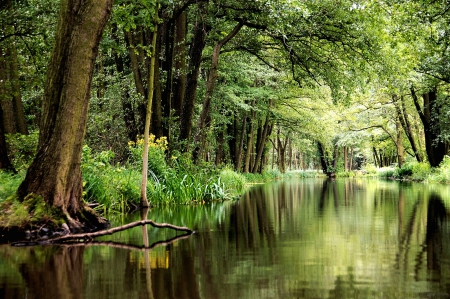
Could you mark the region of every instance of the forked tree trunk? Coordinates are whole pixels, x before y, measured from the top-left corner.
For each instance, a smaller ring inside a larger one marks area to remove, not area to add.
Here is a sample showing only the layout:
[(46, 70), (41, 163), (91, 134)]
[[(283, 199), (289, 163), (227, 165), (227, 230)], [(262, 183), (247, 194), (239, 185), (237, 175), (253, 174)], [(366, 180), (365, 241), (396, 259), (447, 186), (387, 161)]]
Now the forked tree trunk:
[(26, 177), (18, 189), (19, 198), (23, 199), (30, 194), (40, 195), (50, 205), (59, 209), (66, 215), (68, 223), (71, 227), (79, 227), (81, 219), (77, 219), (84, 208), (82, 197), (81, 154), (85, 133), (94, 63), (96, 58), (100, 41), (104, 27), (110, 15), (113, 1), (109, 0), (61, 0), (58, 24), (53, 52), (49, 64), (42, 107), (42, 113), (37, 153), (27, 172)]

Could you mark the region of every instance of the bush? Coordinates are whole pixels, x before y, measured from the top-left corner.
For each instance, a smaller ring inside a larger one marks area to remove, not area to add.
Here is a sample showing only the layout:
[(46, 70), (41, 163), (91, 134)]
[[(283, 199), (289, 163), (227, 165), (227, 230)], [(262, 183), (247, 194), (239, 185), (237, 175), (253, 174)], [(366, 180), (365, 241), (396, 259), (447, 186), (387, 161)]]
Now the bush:
[(10, 156), (11, 162), (16, 170), (19, 172), (26, 171), (26, 170), (32, 161), (36, 153), (36, 148), (37, 150), (39, 131), (33, 131), (28, 135), (18, 134), (7, 134), (5, 135), (8, 146), (8, 151)]
[(450, 158), (449, 156), (445, 156), (443, 160), (437, 169), (429, 175), (428, 180), (429, 182), (438, 183), (449, 184), (450, 182)]
[(414, 180), (421, 181), (422, 181), (426, 180), (431, 173), (431, 168), (429, 164), (429, 163), (424, 162), (420, 163), (416, 162), (414, 163), (412, 163), (412, 171), (413, 173), (411, 178)]
[(110, 151), (104, 151), (94, 155), (86, 144), (83, 148), (82, 165), (84, 196), (85, 201), (90, 202), (95, 202), (101, 205), (97, 208), (106, 213), (116, 211), (121, 212), (125, 212), (138, 205), (140, 201), (140, 191), (141, 173), (132, 168), (128, 168), (121, 166), (111, 166), (110, 161), (115, 155)]
[(393, 177), (397, 179), (405, 179), (411, 177), (413, 173), (413, 168), (411, 163), (405, 163), (401, 168), (397, 168), (395, 169)]
[(379, 177), (384, 178), (393, 178), (395, 173), (395, 169), (391, 167), (384, 167), (380, 169), (379, 168), (378, 175)]
[(0, 203), (2, 202), (11, 196), (14, 195), (17, 189), (24, 178), (25, 177), (21, 174), (13, 174), (6, 172), (0, 170)]

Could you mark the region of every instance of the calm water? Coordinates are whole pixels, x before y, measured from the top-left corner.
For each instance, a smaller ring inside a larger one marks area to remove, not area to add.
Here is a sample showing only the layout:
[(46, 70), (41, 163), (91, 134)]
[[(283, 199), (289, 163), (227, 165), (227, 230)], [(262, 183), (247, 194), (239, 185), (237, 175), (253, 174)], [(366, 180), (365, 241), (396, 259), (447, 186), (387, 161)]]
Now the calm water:
[[(0, 246), (0, 298), (224, 298), (228, 299), (247, 298), (450, 298), (450, 187), (354, 179), (330, 181), (312, 179), (275, 183), (254, 187), (239, 201), (213, 205), (192, 207), (186, 206), (151, 210), (147, 217), (159, 222), (168, 222), (193, 228), (198, 232), (186, 238), (167, 229), (148, 228), (147, 233), (151, 249), (144, 249), (143, 228), (139, 227), (104, 239), (86, 246), (44, 246), (17, 248), (6, 245)], [(133, 215), (127, 219), (115, 219), (116, 225), (140, 219), (140, 215)]]

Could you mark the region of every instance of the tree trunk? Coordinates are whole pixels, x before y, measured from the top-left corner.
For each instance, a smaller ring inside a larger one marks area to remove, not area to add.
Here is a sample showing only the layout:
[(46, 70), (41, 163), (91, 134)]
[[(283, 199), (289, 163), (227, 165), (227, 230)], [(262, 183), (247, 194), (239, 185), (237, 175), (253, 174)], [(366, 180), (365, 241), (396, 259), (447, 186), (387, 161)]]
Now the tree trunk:
[[(125, 124), (125, 128), (127, 133), (128, 140), (135, 142), (137, 141), (138, 130), (137, 127), (135, 115), (130, 97), (130, 86), (124, 86), (125, 90), (121, 96), (121, 100), (123, 115), (123, 119)], [(113, 49), (112, 53), (115, 61), (116, 69), (120, 76), (124, 76), (124, 63), (123, 58), (118, 52)], [(119, 43), (117, 36), (117, 24), (113, 24), (112, 29), (112, 35), (116, 42)]]
[[(252, 169), (251, 173), (257, 173), (259, 167), (262, 163), (262, 159), (263, 153), (267, 139), (270, 135), (269, 131), (271, 131), (270, 117), (268, 112), (260, 137), (258, 140), (256, 147), (256, 155)], [(272, 100), (270, 100), (269, 107), (270, 108), (272, 104)]]
[(94, 62), (97, 56), (99, 43), (106, 23), (110, 15), (113, 0), (96, 0), (72, 1), (62, 0), (60, 6), (60, 13), (55, 40), (55, 44), (49, 64), (42, 107), (42, 115), (37, 153), (27, 172), (25, 179), (18, 189), (19, 198), (24, 199), (28, 194), (40, 195), (50, 205), (60, 210), (66, 215), (68, 224), (73, 228), (79, 228), (82, 220), (80, 214), (83, 210), (84, 206), (82, 199), (81, 153), (85, 134)]
[(402, 136), (402, 127), (400, 123), (399, 117), (398, 116), (396, 121), (397, 137), (395, 144), (396, 142), (397, 152), (397, 159), (398, 167), (400, 168), (403, 166), (405, 158), (405, 154), (403, 145)]
[(7, 151), (7, 144), (6, 144), (4, 128), (3, 121), (3, 113), (0, 105), (0, 168), (1, 170), (14, 171), (14, 168), (8, 156)]
[(209, 116), (212, 97), (215, 89), (215, 86), (218, 75), (218, 67), (219, 59), (221, 48), (237, 34), (244, 25), (244, 20), (238, 22), (233, 29), (227, 36), (218, 42), (216, 44), (213, 50), (211, 65), (208, 75), (206, 86), (206, 90), (201, 112), (197, 124), (197, 129), (194, 142), (195, 146), (193, 153), (193, 159), (195, 163), (200, 154), (201, 149), (201, 145), (206, 137), (206, 128), (208, 125), (206, 121)]
[(149, 70), (149, 74), (148, 81), (149, 83), (146, 115), (144, 131), (144, 138), (143, 161), (142, 175), (141, 192), (141, 207), (149, 207), (147, 196), (148, 166), (149, 137), (150, 126), (152, 113), (152, 105), (154, 93), (155, 74), (156, 54), (156, 46), (158, 31), (158, 4), (156, 4), (155, 14), (154, 19), (154, 30), (152, 38), (152, 53)]
[[(251, 168), (252, 168), (251, 163), (251, 157), (253, 153), (253, 149), (254, 131), (254, 123), (256, 115), (256, 114), (255, 110), (252, 110), (251, 118), (249, 120), (249, 126), (247, 134), (248, 134), (247, 141), (247, 145), (245, 157), (244, 173), (248, 173)], [(252, 109), (255, 105), (255, 100), (253, 100), (252, 103)]]
[[(204, 17), (200, 17), (200, 22), (195, 25), (194, 34), (191, 46), (190, 45), (189, 61), (189, 65), (187, 74), (187, 78), (185, 95), (183, 99), (182, 108), (180, 118), (180, 140), (186, 142), (185, 151), (189, 151), (189, 145), (192, 127), (192, 123), (194, 111), (199, 74), (202, 55), (202, 52), (206, 44), (206, 37), (210, 29), (206, 25), (203, 21)], [(198, 2), (198, 9), (201, 14), (204, 13), (204, 2)]]
[[(19, 78), (18, 61), (17, 51), (13, 39), (15, 37), (11, 37), (8, 41), (1, 44), (0, 47), (0, 106), (3, 111), (3, 126), (6, 134), (13, 134), (15, 133), (28, 134), (28, 131), (26, 123), (23, 104), (21, 98), (21, 94)], [(4, 30), (12, 31), (12, 28), (0, 28)]]
[(402, 95), (400, 98), (400, 102), (396, 95), (394, 95), (393, 100), (397, 113), (400, 123), (409, 141), (414, 154), (418, 162), (422, 162), (424, 160), (423, 159), (418, 148), (417, 148), (416, 144), (412, 130), (406, 110), (404, 102), (404, 98)]
[(242, 156), (244, 148), (244, 142), (246, 133), (246, 129), (247, 123), (246, 125), (247, 117), (247, 116), (245, 112), (244, 111), (243, 119), (240, 136), (239, 144), (237, 150), (235, 162), (235, 170), (239, 172), (240, 170), (241, 172), (242, 164)]
[(172, 106), (174, 110), (174, 116), (178, 117), (181, 115), (182, 103), (185, 94), (186, 82), (186, 46), (187, 24), (187, 16), (186, 12), (182, 12), (175, 22), (174, 43), (173, 57), (174, 61), (173, 91)]
[(429, 92), (423, 95), (423, 107), (420, 107), (419, 101), (414, 89), (411, 86), (411, 94), (413, 98), (415, 106), (424, 127), (425, 139), (425, 143), (428, 160), (432, 167), (438, 167), (440, 163), (443, 159), (446, 153), (446, 148), (445, 144), (440, 138), (440, 129), (437, 99), (437, 92), (436, 88)]

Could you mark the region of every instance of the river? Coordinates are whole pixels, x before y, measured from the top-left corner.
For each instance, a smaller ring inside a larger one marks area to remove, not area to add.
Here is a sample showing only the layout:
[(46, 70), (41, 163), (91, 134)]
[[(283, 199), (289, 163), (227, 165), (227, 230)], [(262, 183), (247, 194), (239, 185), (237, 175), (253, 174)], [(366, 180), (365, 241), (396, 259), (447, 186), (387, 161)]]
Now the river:
[[(18, 247), (0, 245), (0, 298), (158, 298), (210, 298), (215, 299), (262, 298), (450, 298), (450, 186), (363, 179), (339, 179), (333, 180), (303, 179), (270, 183), (253, 187), (238, 200), (208, 205), (188, 206), (170, 206), (151, 209), (147, 219), (193, 228), (196, 232), (188, 237), (168, 229), (145, 228), (139, 227), (102, 238), (87, 245)], [(113, 219), (114, 226), (141, 219), (138, 213), (127, 217)]]

